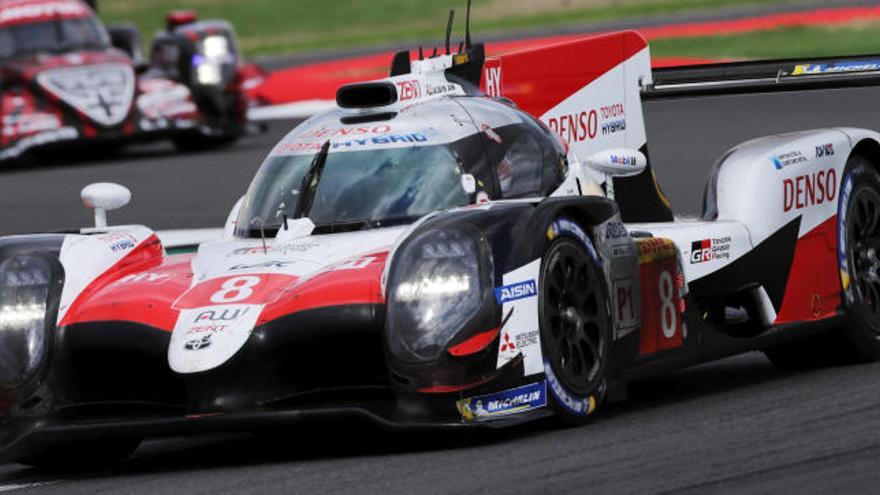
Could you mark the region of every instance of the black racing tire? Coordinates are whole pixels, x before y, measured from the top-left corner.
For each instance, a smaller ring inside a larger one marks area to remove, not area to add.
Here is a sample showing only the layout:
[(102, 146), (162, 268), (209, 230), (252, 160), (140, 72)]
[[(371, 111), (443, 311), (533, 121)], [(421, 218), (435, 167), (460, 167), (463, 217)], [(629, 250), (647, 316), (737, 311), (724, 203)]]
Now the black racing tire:
[[(845, 255), (845, 266), (850, 282), (844, 286), (846, 317), (842, 335), (842, 358), (849, 362), (867, 362), (880, 360), (880, 177), (875, 164), (860, 156), (854, 156), (848, 161), (841, 194), (842, 207), (846, 213), (845, 223), (846, 231), (839, 237), (847, 239), (843, 251)], [(849, 180), (853, 189), (847, 191)]]
[(17, 460), (17, 463), (48, 471), (68, 471), (109, 467), (119, 464), (129, 457), (139, 446), (143, 439), (136, 437), (115, 437), (84, 441), (63, 443), (52, 446), (39, 453)]
[(846, 239), (840, 250), (844, 303), (846, 311), (842, 326), (827, 333), (773, 347), (764, 351), (775, 367), (786, 370), (794, 370), (821, 366), (855, 364), (880, 360), (880, 247), (880, 175), (872, 162), (862, 156), (853, 156), (848, 160), (840, 191), (840, 210), (838, 239)]
[(560, 422), (567, 425), (580, 425), (589, 421), (604, 401), (612, 324), (607, 286), (600, 263), (590, 240), (582, 231), (577, 235), (568, 234), (565, 229), (580, 229), (574, 223), (563, 221), (566, 228), (551, 227), (550, 232), (556, 232), (543, 257), (540, 275), (539, 317), (542, 352), (548, 389), (548, 402)]

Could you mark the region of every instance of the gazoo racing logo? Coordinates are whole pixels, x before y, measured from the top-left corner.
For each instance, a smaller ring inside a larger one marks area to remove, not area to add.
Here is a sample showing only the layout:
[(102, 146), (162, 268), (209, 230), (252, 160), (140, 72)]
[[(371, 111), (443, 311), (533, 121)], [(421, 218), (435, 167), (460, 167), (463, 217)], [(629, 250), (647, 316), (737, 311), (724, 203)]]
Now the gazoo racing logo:
[(707, 262), (715, 260), (730, 259), (731, 253), (730, 254), (732, 238), (730, 237), (700, 240), (692, 243), (690, 260), (691, 264), (695, 264)]
[(529, 281), (521, 282), (496, 288), (495, 293), (496, 301), (500, 304), (506, 303), (537, 296), (537, 285), (534, 279)]

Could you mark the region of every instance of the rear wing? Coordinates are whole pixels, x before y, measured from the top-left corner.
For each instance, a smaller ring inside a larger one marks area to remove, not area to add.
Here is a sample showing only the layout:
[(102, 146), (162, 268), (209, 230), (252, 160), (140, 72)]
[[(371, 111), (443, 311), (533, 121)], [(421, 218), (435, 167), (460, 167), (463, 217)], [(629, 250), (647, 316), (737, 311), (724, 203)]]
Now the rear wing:
[(541, 121), (567, 143), (573, 153), (582, 161), (601, 151), (618, 148), (627, 148), (640, 151), (648, 157), (648, 165), (644, 173), (634, 177), (613, 179), (616, 197), (624, 222), (672, 221), (672, 212), (657, 183), (650, 165), (641, 92), (652, 80), (649, 48), (646, 40), (634, 30), (588, 37), (487, 58), (482, 70), (481, 87), (489, 97), (505, 98)]
[(880, 55), (833, 57), (817, 59), (790, 59), (712, 64), (686, 67), (673, 67), (653, 70), (653, 83), (643, 88), (643, 97), (647, 99), (709, 95), (733, 94), (855, 87), (880, 85)]

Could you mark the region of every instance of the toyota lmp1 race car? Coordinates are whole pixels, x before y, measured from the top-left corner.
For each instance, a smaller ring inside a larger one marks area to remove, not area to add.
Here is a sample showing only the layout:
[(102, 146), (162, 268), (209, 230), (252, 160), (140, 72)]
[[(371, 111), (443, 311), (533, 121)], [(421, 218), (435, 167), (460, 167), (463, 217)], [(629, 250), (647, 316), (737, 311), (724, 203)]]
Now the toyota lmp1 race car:
[(123, 144), (142, 139), (171, 138), (179, 148), (188, 149), (233, 141), (242, 133), (245, 124), (246, 102), (243, 86), (248, 67), (240, 59), (232, 26), (226, 22), (213, 20), (198, 22), (192, 12), (175, 12), (168, 15), (168, 29), (154, 38), (149, 62), (144, 60), (139, 34), (133, 26), (103, 26), (90, 6), (80, 0), (0, 0), (0, 162), (14, 161), (31, 151), (75, 144)]
[(412, 60), (408, 51), (395, 57), (389, 79), (341, 87), (336, 107), (294, 128), (269, 154), (246, 193), (229, 214), (222, 238), (174, 255), (158, 234), (143, 226), (106, 226), (106, 212), (128, 201), (126, 188), (100, 183), (83, 190), (84, 203), (96, 211), (96, 227), (64, 233), (7, 237), (0, 240), (0, 458), (31, 465), (58, 465), (126, 457), (144, 437), (280, 427), (313, 417), (366, 418), (391, 429), (500, 427), (551, 416), (571, 425), (586, 422), (608, 398), (623, 397), (627, 382), (749, 350), (765, 350), (775, 363), (795, 364), (830, 354), (853, 362), (880, 358), (880, 221), (880, 134), (860, 129), (829, 129), (773, 136), (743, 144), (722, 156), (706, 185), (703, 219), (676, 220), (649, 164), (641, 97), (653, 81), (647, 42), (635, 32), (621, 32), (485, 59), (482, 45), (467, 43), (456, 53)]

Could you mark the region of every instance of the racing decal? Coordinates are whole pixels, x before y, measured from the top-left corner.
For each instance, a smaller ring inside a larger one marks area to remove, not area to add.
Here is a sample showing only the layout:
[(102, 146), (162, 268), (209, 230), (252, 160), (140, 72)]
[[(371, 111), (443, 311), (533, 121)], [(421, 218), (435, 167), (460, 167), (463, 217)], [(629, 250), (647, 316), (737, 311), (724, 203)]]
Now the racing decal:
[(707, 239), (691, 242), (691, 248), (690, 263), (693, 264), (709, 262), (715, 260), (730, 260), (732, 237), (727, 236), (717, 238)]
[(837, 194), (837, 174), (835, 169), (831, 168), (794, 177), (783, 180), (784, 200), (784, 212), (801, 209), (834, 202)]
[(779, 155), (774, 156), (770, 159), (777, 171), (785, 168), (790, 166), (808, 162), (807, 158), (799, 151), (795, 150), (795, 151), (786, 152)]
[(0, 160), (4, 160), (18, 157), (30, 149), (35, 147), (58, 142), (74, 140), (79, 137), (79, 132), (74, 127), (63, 127), (59, 129), (46, 131), (26, 137), (14, 142), (10, 147), (0, 150)]
[(612, 284), (612, 307), (617, 325), (616, 340), (627, 334), (626, 330), (633, 330), (639, 326), (639, 313), (640, 307), (637, 299), (638, 293), (635, 285), (632, 280), (628, 279), (615, 280)]
[(52, 1), (40, 0), (8, 0), (0, 3), (0, 27), (26, 23), (47, 22), (56, 19), (72, 19), (86, 17), (92, 15), (92, 11), (79, 0), (56, 0)]
[[(483, 70), (481, 86), (488, 95), (512, 98), (522, 110), (536, 116), (558, 135), (569, 143), (576, 154), (583, 158), (603, 149), (616, 148), (639, 149), (647, 142), (640, 95), (640, 85), (651, 81), (650, 61), (646, 41), (636, 33), (626, 32), (591, 37), (566, 43), (520, 51), (488, 59)], [(590, 54), (590, 63), (585, 65), (572, 64), (572, 60), (580, 60), (585, 52)], [(537, 63), (541, 66), (541, 71), (534, 71)]]
[(851, 279), (849, 271), (847, 255), (847, 230), (848, 208), (849, 201), (853, 188), (853, 182), (851, 174), (847, 173), (844, 180), (839, 201), (838, 209), (839, 213), (838, 218), (838, 261), (841, 285), (845, 295), (847, 304), (852, 304), (854, 295), (851, 290)]
[(541, 381), (535, 383), (512, 389), (480, 396), (458, 400), (456, 405), (464, 421), (475, 421), (493, 419), (544, 407), (547, 403), (547, 389), (546, 382)]
[(800, 64), (795, 66), (791, 74), (793, 76), (836, 74), (858, 72), (868, 72), (880, 70), (880, 59), (863, 60), (847, 61), (817, 64)]
[(504, 286), (495, 289), (496, 300), (502, 307), (502, 314), (507, 315), (506, 322), (501, 329), (501, 343), (499, 347), (496, 367), (501, 368), (519, 355), (523, 355), (525, 376), (537, 374), (543, 371), (538, 308), (539, 301), (538, 296), (540, 289), (537, 282), (540, 274), (541, 258), (536, 260), (503, 276)]
[(168, 353), (168, 361), (172, 370), (178, 373), (196, 373), (211, 370), (225, 363), (236, 354), (247, 341), (263, 309), (264, 305), (226, 304), (222, 305), (200, 307), (181, 311), (171, 337)]
[(670, 239), (656, 239), (639, 240), (640, 258), (641, 299), (642, 319), (640, 333), (640, 353), (644, 355), (677, 348), (683, 346), (686, 329), (683, 318), (684, 306), (682, 295), (684, 282), (679, 270), (675, 245)]
[(496, 301), (500, 304), (502, 304), (518, 300), (537, 296), (537, 284), (535, 280), (530, 280), (525, 282), (521, 282), (514, 284), (496, 288), (495, 293)]
[(830, 157), (835, 155), (834, 144), (832, 143), (828, 143), (820, 146), (816, 146), (816, 158), (821, 158)]
[(284, 291), (298, 280), (295, 276), (275, 274), (235, 275), (215, 278), (195, 285), (176, 300), (173, 306), (179, 309), (187, 309), (199, 307), (206, 304), (268, 304), (279, 298)]
[(135, 76), (132, 68), (128, 65), (117, 63), (106, 63), (104, 64), (62, 68), (43, 71), (37, 77), (38, 83), (50, 93), (83, 113), (96, 123), (107, 127), (119, 125), (130, 113), (135, 92)]
[(562, 235), (567, 234), (572, 236), (580, 242), (591, 257), (597, 264), (601, 264), (600, 258), (588, 236), (578, 224), (566, 218), (560, 218), (552, 223), (548, 229), (546, 234), (549, 240), (554, 240)]
[(556, 376), (549, 361), (544, 361), (544, 370), (547, 382), (550, 390), (558, 404), (573, 414), (580, 416), (588, 416), (596, 410), (597, 404), (596, 398), (592, 395), (585, 397), (578, 397), (568, 392)]
[(69, 323), (64, 318), (72, 308), (88, 300), (90, 296), (125, 273), (131, 267), (153, 260), (160, 261), (163, 255), (163, 249), (156, 235), (144, 226), (114, 230), (94, 235), (72, 235), (65, 237), (59, 256), (60, 261), (65, 271), (65, 280), (59, 305), (58, 320), (59, 326)]
[(502, 63), (501, 59), (491, 58), (484, 63), (483, 74), (483, 88), (485, 93), (492, 98), (498, 98), (503, 96), (502, 75)]
[(195, 117), (199, 110), (191, 98), (191, 91), (184, 85), (161, 79), (141, 80), (138, 85), (142, 93), (137, 99), (137, 107), (146, 119), (154, 120), (181, 117)]

